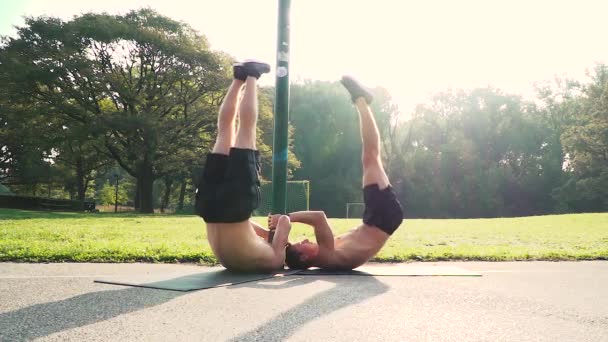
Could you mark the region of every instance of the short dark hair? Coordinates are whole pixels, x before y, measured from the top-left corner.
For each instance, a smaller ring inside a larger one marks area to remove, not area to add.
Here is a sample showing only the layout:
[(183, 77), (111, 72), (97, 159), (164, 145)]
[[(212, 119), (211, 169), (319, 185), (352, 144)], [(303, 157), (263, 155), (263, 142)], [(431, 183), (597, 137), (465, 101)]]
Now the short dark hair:
[(285, 251), (286, 251), (285, 264), (291, 269), (306, 269), (312, 266), (310, 264), (301, 260), (302, 253), (298, 251), (290, 244), (288, 244)]

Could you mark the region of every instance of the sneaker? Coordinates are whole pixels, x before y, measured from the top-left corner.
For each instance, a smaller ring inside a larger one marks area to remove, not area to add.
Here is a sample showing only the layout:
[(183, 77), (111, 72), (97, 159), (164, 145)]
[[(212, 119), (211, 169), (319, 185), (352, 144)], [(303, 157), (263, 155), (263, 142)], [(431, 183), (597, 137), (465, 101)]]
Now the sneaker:
[(251, 76), (257, 78), (255, 79), (259, 79), (259, 78), (262, 74), (270, 72), (270, 66), (269, 64), (254, 60), (246, 60), (246, 61), (242, 63), (243, 67), (244, 70), (247, 76)]
[(373, 96), (369, 89), (360, 84), (357, 80), (350, 76), (343, 76), (341, 80), (342, 85), (347, 89), (351, 96), (352, 101), (355, 102), (358, 98), (363, 97), (367, 103), (367, 104), (371, 104), (372, 100), (373, 100)]
[(247, 75), (245, 71), (243, 63), (234, 63), (233, 66), (233, 74), (234, 78), (238, 80), (245, 81), (247, 77)]

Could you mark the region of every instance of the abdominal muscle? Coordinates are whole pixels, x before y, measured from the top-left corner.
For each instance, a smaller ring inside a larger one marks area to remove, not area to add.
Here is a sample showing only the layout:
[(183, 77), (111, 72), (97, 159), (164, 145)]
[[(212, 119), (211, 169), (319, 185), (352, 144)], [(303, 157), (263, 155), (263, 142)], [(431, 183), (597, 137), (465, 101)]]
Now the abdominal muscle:
[(240, 271), (269, 271), (273, 269), (274, 252), (270, 245), (256, 234), (253, 228), (248, 221), (234, 223), (207, 223), (207, 235), (211, 248), (221, 264), (228, 269)]
[(360, 266), (366, 262), (378, 253), (390, 236), (376, 227), (364, 224), (352, 230), (335, 238), (334, 247), (334, 256), (330, 262), (337, 268), (352, 269)]

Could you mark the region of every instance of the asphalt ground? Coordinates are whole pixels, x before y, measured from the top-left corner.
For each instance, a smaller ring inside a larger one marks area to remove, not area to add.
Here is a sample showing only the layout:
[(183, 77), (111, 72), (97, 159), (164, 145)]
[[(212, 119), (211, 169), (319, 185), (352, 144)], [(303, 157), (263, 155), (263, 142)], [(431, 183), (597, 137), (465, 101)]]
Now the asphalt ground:
[(0, 263), (0, 341), (311, 341), (608, 341), (608, 261), (586, 261), (582, 262), (477, 262), (415, 263), (419, 266), (448, 265), (480, 272), (483, 277), (379, 277), (357, 276), (292, 276), (262, 280), (232, 286), (189, 292), (179, 292), (94, 283), (94, 279), (106, 277), (172, 278), (201, 272), (205, 268), (195, 265), (155, 264), (46, 264)]

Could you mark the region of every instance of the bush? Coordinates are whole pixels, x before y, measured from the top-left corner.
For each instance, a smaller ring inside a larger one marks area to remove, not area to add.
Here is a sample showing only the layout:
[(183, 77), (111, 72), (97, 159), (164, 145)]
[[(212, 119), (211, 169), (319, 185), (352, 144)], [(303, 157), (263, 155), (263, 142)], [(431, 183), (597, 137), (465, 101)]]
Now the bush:
[(0, 195), (0, 207), (3, 208), (22, 209), (29, 210), (46, 210), (69, 211), (95, 211), (95, 201), (85, 201), (83, 207), (79, 201), (58, 199), (54, 199), (35, 197), (8, 195)]
[[(98, 200), (101, 205), (111, 205), (115, 204), (115, 199), (116, 195), (115, 191), (115, 187), (107, 182), (100, 191), (99, 195)], [(124, 185), (120, 184), (118, 188), (118, 197), (117, 202), (120, 204), (127, 204), (128, 198), (127, 190)]]

